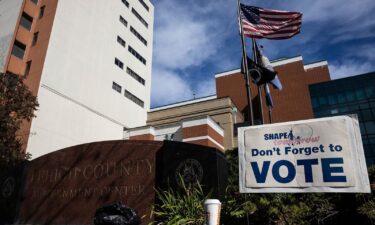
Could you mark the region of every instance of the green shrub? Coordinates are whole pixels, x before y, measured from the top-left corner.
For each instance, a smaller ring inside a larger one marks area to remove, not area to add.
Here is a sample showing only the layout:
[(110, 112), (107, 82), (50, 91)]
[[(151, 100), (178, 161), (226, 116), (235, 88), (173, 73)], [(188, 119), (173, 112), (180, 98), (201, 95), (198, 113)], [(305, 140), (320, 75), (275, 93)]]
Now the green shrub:
[(180, 193), (170, 188), (164, 191), (162, 190), (157, 190), (156, 193), (157, 198), (157, 202), (154, 206), (152, 214), (155, 218), (154, 217), (155, 221), (150, 224), (159, 225), (182, 225), (186, 224), (203, 225), (204, 223), (204, 211), (203, 204), (204, 200), (208, 198), (210, 194), (206, 195), (203, 192), (202, 186), (198, 183), (195, 185), (190, 185), (188, 187), (180, 177), (182, 186), (182, 192)]

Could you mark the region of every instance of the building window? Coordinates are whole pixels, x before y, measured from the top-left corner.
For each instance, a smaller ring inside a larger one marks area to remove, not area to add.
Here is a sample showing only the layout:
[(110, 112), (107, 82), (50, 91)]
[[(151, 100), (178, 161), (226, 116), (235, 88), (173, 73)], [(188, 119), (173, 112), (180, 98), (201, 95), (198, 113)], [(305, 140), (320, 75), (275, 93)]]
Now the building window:
[(122, 87), (118, 84), (115, 82), (113, 82), (112, 87), (112, 89), (118, 92), (119, 93), (121, 93), (122, 89)]
[(126, 43), (120, 36), (117, 36), (117, 42), (124, 47), (125, 47)]
[(338, 103), (345, 103), (346, 102), (345, 95), (341, 93), (340, 93), (337, 95), (338, 99)]
[(131, 93), (129, 91), (125, 90), (125, 95), (124, 93), (125, 97), (126, 97), (143, 108), (144, 106), (144, 102)]
[(27, 77), (29, 74), (31, 66), (32, 61), (31, 60), (26, 63), (26, 67), (24, 73), (24, 77)]
[(147, 46), (147, 41), (134, 29), (131, 25), (130, 30), (143, 44)]
[(15, 40), (12, 51), (12, 55), (13, 55), (21, 59), (23, 59), (26, 48), (26, 47), (27, 46), (22, 43), (16, 40)]
[(128, 51), (132, 54), (141, 62), (145, 65), (146, 65), (146, 60), (136, 51), (129, 45), (128, 46)]
[(122, 0), (122, 2), (125, 6), (129, 8), (129, 4), (127, 0)]
[(44, 16), (45, 8), (47, 6), (43, 6), (40, 8), (39, 15), (39, 19), (43, 17)]
[(24, 12), (23, 12), (21, 17), (20, 24), (23, 27), (30, 31), (32, 26), (33, 18), (29, 15)]
[(334, 95), (329, 95), (328, 98), (328, 104), (330, 105), (337, 104), (337, 101)]
[(318, 101), (316, 97), (312, 97), (311, 100), (312, 105), (314, 109), (318, 107), (319, 105)]
[(119, 19), (122, 24), (126, 27), (127, 27), (128, 22), (120, 15)]
[(37, 32), (33, 34), (32, 45), (33, 46), (35, 46), (37, 42), (38, 38), (39, 32)]
[(375, 134), (375, 121), (369, 121), (364, 123), (366, 128), (367, 134)]
[(124, 67), (123, 61), (122, 63), (119, 59), (115, 58), (115, 66), (116, 64), (119, 68), (123, 69), (123, 65)]
[(355, 98), (354, 91), (353, 93), (350, 89), (349, 91), (346, 91), (346, 97), (349, 102), (355, 101), (356, 99)]
[(358, 100), (366, 99), (366, 95), (364, 90), (363, 89), (359, 89), (355, 91), (356, 97)]
[(38, 0), (31, 0), (31, 2), (33, 2), (36, 6), (38, 4)]
[(126, 72), (136, 80), (143, 85), (145, 85), (145, 80), (135, 72), (131, 69), (128, 67), (127, 68)]
[(134, 8), (132, 8), (132, 12), (139, 20), (146, 28), (148, 28), (148, 24), (140, 15)]
[(368, 86), (370, 87), (366, 87), (366, 93), (368, 98), (375, 97), (375, 88), (372, 86)]
[(319, 104), (322, 105), (327, 105), (327, 100), (325, 96), (320, 96), (319, 99)]
[(148, 6), (143, 0), (139, 0), (139, 1), (144, 8), (148, 11), (149, 11), (149, 7)]

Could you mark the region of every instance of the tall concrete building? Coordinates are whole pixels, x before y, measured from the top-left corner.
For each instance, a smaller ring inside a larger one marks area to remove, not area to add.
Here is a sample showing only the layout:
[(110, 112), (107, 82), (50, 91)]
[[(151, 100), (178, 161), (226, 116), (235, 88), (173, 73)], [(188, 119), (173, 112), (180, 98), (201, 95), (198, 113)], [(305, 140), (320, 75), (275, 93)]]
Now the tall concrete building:
[(28, 124), (24, 124), (21, 134), (26, 150), (36, 157), (61, 148), (88, 142), (123, 138), (123, 128), (139, 127), (146, 124), (150, 101), (154, 8), (150, 0), (0, 0), (0, 71), (14, 73), (25, 77), (25, 82), (37, 97), (40, 105), (35, 118)]

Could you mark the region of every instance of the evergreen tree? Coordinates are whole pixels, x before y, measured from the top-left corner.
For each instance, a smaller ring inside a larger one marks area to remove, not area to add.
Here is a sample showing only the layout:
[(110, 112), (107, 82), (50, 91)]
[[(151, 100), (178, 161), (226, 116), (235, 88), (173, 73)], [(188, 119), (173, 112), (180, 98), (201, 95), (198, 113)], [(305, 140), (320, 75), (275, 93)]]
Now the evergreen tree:
[(34, 117), (34, 112), (38, 106), (37, 99), (35, 97), (24, 83), (22, 77), (11, 73), (0, 73), (0, 170), (6, 169), (17, 165), (21, 161), (26, 159), (30, 156), (22, 151), (22, 146), (21, 137), (17, 135), (23, 122), (32, 120), (30, 119)]

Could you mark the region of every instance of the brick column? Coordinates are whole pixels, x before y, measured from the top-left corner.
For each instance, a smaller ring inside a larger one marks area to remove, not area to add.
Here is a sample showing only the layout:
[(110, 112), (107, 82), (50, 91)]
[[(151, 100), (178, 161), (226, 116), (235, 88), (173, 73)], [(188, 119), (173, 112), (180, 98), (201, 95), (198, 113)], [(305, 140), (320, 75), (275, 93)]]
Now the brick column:
[(216, 148), (222, 151), (225, 151), (224, 144), (224, 132), (223, 128), (218, 125), (211, 117), (207, 116), (208, 117), (202, 117), (185, 120), (182, 122), (183, 142), (203, 145)]
[(154, 140), (155, 138), (155, 129), (152, 127), (146, 126), (148, 127), (144, 127), (134, 128), (130, 130), (126, 131), (124, 131), (124, 139), (133, 140)]

